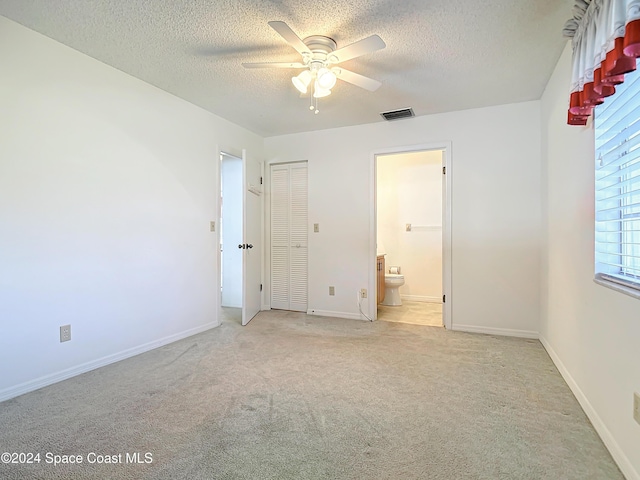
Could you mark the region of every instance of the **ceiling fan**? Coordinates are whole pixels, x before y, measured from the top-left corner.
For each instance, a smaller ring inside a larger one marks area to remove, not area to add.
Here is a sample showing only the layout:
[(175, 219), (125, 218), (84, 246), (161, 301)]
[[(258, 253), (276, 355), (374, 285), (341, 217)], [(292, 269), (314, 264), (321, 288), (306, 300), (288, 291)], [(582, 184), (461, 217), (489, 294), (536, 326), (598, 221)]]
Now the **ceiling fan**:
[(241, 63), (246, 68), (270, 68), (303, 69), (303, 71), (292, 78), (293, 84), (302, 94), (306, 94), (311, 86), (311, 93), (312, 103), (309, 109), (318, 114), (317, 99), (330, 95), (337, 78), (370, 91), (376, 91), (382, 84), (378, 81), (345, 69), (336, 65), (345, 61), (385, 48), (387, 44), (377, 35), (373, 35), (346, 46), (338, 49), (335, 41), (329, 37), (318, 35), (313, 35), (302, 39), (283, 21), (271, 21), (267, 23), (290, 44), (302, 57), (302, 62), (275, 62)]

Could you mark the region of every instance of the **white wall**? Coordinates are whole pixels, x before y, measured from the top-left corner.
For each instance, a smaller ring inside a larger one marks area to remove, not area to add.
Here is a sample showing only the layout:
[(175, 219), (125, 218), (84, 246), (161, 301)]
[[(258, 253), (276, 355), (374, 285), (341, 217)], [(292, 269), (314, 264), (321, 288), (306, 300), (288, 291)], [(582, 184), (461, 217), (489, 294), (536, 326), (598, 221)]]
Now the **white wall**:
[[(540, 103), (531, 102), (420, 117), (410, 119), (275, 137), (265, 139), (265, 158), (271, 162), (309, 160), (309, 223), (320, 223), (320, 233), (309, 233), (309, 309), (358, 317), (357, 292), (368, 285), (368, 272), (375, 259), (370, 257), (370, 204), (373, 153), (398, 147), (447, 141), (452, 141), (452, 245), (452, 328), (537, 337), (539, 317), (540, 253)], [(336, 296), (328, 296), (328, 285), (336, 285)]]
[(242, 250), (236, 246), (243, 243), (243, 194), (242, 159), (224, 155), (221, 166), (222, 184), (222, 243), (223, 247), (222, 256), (222, 306), (242, 308), (242, 288), (243, 284), (242, 267)]
[[(377, 156), (376, 169), (376, 194), (378, 251), (383, 244), (387, 269), (392, 266), (399, 266), (406, 282), (399, 290), (403, 298), (416, 301), (427, 301), (441, 303), (442, 299), (442, 170), (442, 150), (433, 150)], [(406, 223), (412, 224), (412, 231), (406, 232)]]
[[(102, 364), (217, 325), (217, 236), (209, 230), (209, 221), (217, 219), (219, 189), (217, 150), (238, 151), (243, 148), (261, 156), (263, 139), (209, 113), (8, 20), (0, 16), (0, 106), (0, 316), (3, 332), (0, 336), (0, 400)], [(71, 324), (72, 341), (59, 343), (59, 325)]]
[(576, 396), (628, 479), (640, 479), (640, 427), (632, 418), (633, 392), (640, 392), (640, 329), (639, 300), (614, 291), (593, 282), (594, 272), (594, 143), (592, 127), (566, 126), (569, 88), (571, 48), (568, 44), (542, 97), (543, 179), (545, 185), (543, 198), (545, 245), (543, 264), (541, 339)]

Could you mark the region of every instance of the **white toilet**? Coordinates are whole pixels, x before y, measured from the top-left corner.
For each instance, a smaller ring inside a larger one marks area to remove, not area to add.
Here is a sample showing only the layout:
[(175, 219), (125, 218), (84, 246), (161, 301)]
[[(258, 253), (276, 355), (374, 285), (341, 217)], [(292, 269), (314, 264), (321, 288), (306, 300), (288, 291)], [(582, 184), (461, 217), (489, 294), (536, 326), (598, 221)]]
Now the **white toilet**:
[(386, 273), (385, 276), (385, 296), (382, 305), (391, 306), (401, 306), (402, 304), (399, 289), (405, 282), (404, 276), (402, 274), (398, 274)]

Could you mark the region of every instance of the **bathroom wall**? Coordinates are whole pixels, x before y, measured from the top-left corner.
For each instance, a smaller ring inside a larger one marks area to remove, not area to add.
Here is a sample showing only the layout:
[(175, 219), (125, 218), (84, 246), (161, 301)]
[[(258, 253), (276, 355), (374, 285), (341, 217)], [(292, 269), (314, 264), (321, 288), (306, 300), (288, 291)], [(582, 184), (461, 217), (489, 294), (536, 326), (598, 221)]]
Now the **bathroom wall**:
[[(377, 224), (378, 250), (384, 250), (387, 272), (390, 266), (400, 266), (406, 283), (399, 289), (403, 300), (442, 302), (442, 152), (437, 150), (377, 156)], [(406, 231), (406, 224), (412, 224), (411, 232)]]

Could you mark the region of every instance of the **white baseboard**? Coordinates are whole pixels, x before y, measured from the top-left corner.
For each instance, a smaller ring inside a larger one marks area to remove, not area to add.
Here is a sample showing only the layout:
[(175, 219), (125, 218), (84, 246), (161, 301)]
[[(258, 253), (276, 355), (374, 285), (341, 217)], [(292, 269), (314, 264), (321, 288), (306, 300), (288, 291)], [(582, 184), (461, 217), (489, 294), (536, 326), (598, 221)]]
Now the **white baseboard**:
[(172, 335), (135, 347), (110, 355), (75, 366), (58, 372), (40, 377), (36, 379), (13, 386), (0, 391), (0, 402), (13, 398), (18, 396), (93, 370), (137, 355), (174, 342), (219, 326), (220, 322), (213, 322)]
[(307, 315), (323, 316), (341, 318), (349, 319), (362, 320), (369, 321), (359, 314), (348, 313), (344, 312), (339, 312), (320, 310), (314, 309), (307, 310)]
[(401, 295), (401, 299), (409, 301), (428, 303), (442, 303), (442, 297), (427, 296), (413, 295)]
[(582, 391), (549, 343), (543, 336), (540, 336), (540, 341), (553, 361), (558, 370), (576, 398), (618, 466), (627, 480), (640, 480), (640, 473), (635, 469), (614, 438), (585, 395)]
[(497, 328), (455, 324), (455, 322), (452, 326), (451, 330), (494, 335), (536, 339), (539, 339), (539, 333), (534, 331), (510, 329)]

